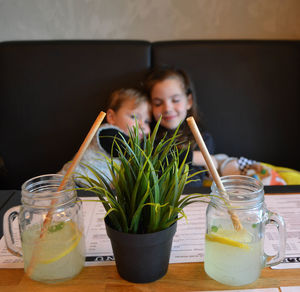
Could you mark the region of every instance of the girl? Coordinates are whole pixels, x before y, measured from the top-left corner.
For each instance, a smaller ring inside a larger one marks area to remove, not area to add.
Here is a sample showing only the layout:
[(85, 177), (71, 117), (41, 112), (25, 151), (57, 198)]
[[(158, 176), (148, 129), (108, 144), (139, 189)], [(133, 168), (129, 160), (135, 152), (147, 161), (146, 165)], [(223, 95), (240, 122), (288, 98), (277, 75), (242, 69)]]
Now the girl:
[[(145, 89), (149, 97), (152, 106), (153, 116), (155, 121), (162, 117), (160, 126), (157, 137), (158, 140), (165, 135), (172, 135), (180, 123), (182, 123), (179, 132), (180, 136), (178, 139), (180, 143), (179, 147), (183, 147), (187, 148), (189, 143), (191, 144), (191, 150), (188, 157), (189, 162), (192, 164), (191, 168), (191, 172), (199, 170), (203, 170), (206, 165), (205, 161), (201, 153), (198, 149), (193, 136), (186, 122), (186, 118), (189, 116), (193, 116), (198, 125), (209, 152), (212, 154), (214, 151), (214, 143), (210, 134), (204, 131), (204, 127), (200, 122), (197, 111), (196, 101), (191, 87), (191, 83), (186, 73), (182, 70), (167, 68), (162, 68), (152, 71), (147, 77), (145, 83)], [(199, 180), (197, 186), (202, 185), (204, 174), (204, 172), (197, 177)], [(216, 160), (212, 157), (215, 164), (217, 166)]]
[[(137, 122), (140, 128), (139, 135), (143, 136), (143, 132), (147, 136), (150, 132), (150, 122), (151, 116), (150, 109), (150, 105), (146, 96), (136, 89), (121, 89), (113, 92), (108, 101), (106, 116), (106, 124), (101, 125), (82, 158), (80, 163), (75, 170), (75, 180), (77, 184), (84, 185), (80, 179), (80, 175), (87, 175), (91, 178), (95, 178), (94, 174), (83, 164), (91, 165), (94, 169), (95, 168), (108, 178), (112, 178), (107, 167), (106, 157), (110, 158), (112, 153), (114, 157), (117, 157), (117, 149), (114, 145), (115, 137), (119, 138), (123, 137), (128, 140), (129, 129), (133, 128)], [(67, 162), (59, 173), (65, 174), (71, 162)], [(114, 161), (118, 162), (117, 158)]]

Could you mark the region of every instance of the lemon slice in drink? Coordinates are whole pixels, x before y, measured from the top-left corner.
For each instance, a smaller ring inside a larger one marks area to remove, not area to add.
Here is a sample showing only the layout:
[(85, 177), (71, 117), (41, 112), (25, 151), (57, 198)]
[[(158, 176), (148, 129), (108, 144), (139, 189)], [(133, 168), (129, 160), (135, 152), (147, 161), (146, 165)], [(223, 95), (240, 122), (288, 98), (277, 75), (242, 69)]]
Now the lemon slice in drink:
[(244, 242), (248, 242), (252, 241), (250, 235), (242, 231), (237, 232), (227, 231), (220, 231), (222, 232), (206, 234), (205, 236), (206, 240), (211, 241), (217, 242), (223, 244), (224, 244), (243, 249), (249, 249), (249, 245), (246, 243), (241, 243)]
[(39, 263), (44, 264), (49, 264), (58, 261), (72, 252), (76, 248), (80, 241), (82, 236), (81, 232), (79, 231), (77, 227), (74, 223), (69, 221), (64, 223), (63, 227), (51, 232), (47, 232), (45, 238), (42, 243), (42, 248), (39, 257)]

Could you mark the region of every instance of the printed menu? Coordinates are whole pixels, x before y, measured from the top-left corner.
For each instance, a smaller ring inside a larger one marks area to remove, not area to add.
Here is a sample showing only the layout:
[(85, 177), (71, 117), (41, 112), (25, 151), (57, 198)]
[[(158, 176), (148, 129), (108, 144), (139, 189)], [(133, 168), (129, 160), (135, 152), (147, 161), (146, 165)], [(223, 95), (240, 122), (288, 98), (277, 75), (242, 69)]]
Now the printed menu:
[[(188, 206), (184, 209), (188, 219), (182, 219), (178, 221), (177, 231), (174, 237), (171, 254), (170, 263), (202, 262), (204, 258), (205, 213), (206, 210), (206, 203), (197, 203)], [(87, 201), (95, 198), (86, 198), (83, 199), (83, 207), (86, 247), (86, 266), (114, 264), (114, 259), (109, 239), (106, 234), (104, 220), (105, 211), (100, 203)], [(268, 209), (281, 215), (285, 219), (287, 231), (286, 256), (284, 262), (274, 267), (275, 269), (300, 268), (300, 194), (295, 195), (272, 195), (264, 196)], [(0, 239), (0, 268), (22, 268), (23, 264), (22, 259), (13, 255), (7, 250), (4, 238)], [(276, 253), (278, 242), (278, 235), (276, 229), (271, 227), (266, 229), (265, 240), (265, 248), (270, 256)], [(18, 233), (18, 224), (14, 221), (13, 228), (14, 235), (17, 239), (15, 244), (20, 246), (20, 241), (17, 237)]]

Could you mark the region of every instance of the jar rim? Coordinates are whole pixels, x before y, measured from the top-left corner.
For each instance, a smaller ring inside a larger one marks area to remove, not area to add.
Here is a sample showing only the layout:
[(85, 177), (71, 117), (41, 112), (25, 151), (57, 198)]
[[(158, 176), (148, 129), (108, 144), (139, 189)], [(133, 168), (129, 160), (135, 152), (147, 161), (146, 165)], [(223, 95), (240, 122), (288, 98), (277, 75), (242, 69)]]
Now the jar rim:
[[(64, 196), (65, 198), (66, 191), (74, 190), (75, 186), (71, 177), (66, 182), (62, 190), (58, 191), (57, 189), (63, 180), (64, 176), (60, 174), (46, 174), (31, 178), (26, 181), (22, 184), (21, 189), (22, 199), (33, 199), (36, 201), (41, 201), (55, 199), (61, 200)], [(72, 198), (76, 196), (76, 192), (74, 192)]]
[[(248, 205), (254, 205), (262, 203), (264, 200), (264, 187), (262, 182), (252, 177), (240, 175), (230, 175), (221, 177), (221, 180), (223, 184), (230, 203), (234, 205), (244, 203)], [(214, 181), (211, 187), (212, 193), (215, 193), (219, 195), (219, 197), (223, 197), (226, 199), (224, 195), (222, 190), (218, 189), (216, 184)]]

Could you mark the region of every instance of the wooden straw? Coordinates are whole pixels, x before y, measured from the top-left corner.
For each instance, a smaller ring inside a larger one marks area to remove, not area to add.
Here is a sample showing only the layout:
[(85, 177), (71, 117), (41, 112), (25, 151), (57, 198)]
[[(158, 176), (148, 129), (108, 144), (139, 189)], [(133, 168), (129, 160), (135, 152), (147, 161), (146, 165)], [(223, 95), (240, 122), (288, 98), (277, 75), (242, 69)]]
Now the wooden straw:
[[(71, 164), (68, 169), (59, 186), (57, 192), (62, 191), (66, 183), (80, 161), (83, 155), (93, 138), (105, 117), (106, 113), (101, 111), (97, 118), (93, 124), (87, 135), (73, 159)], [(54, 198), (51, 202), (50, 208), (44, 220), (39, 239), (35, 244), (34, 252), (32, 254), (31, 260), (28, 267), (27, 273), (29, 277), (32, 273), (40, 252), (41, 248), (41, 244), (39, 244), (46, 234), (46, 232), (52, 220), (52, 214), (54, 209), (55, 203), (56, 205), (58, 199)]]
[[(186, 120), (192, 132), (197, 143), (206, 162), (208, 168), (210, 172), (217, 187), (226, 198), (229, 203), (229, 198), (223, 185), (219, 175), (216, 169), (202, 137), (195, 121), (193, 117), (188, 117)], [(228, 213), (230, 214), (235, 230), (240, 230), (243, 228), (242, 225), (239, 220), (238, 216), (230, 209), (228, 209)]]

